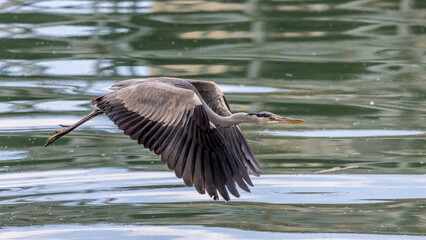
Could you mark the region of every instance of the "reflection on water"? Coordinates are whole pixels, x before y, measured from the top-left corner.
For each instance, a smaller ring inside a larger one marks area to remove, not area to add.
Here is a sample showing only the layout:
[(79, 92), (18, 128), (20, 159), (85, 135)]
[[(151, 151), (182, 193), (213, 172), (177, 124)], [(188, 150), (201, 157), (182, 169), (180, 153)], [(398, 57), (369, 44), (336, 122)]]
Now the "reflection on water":
[(426, 134), (426, 132), (422, 131), (408, 130), (386, 130), (364, 129), (357, 129), (355, 130), (324, 130), (302, 131), (297, 132), (293, 131), (268, 131), (270, 130), (261, 131), (260, 133), (268, 135), (279, 136), (285, 136), (308, 137), (317, 137), (338, 138), (343, 138), (366, 137), (372, 137), (395, 136), (402, 136), (419, 135)]
[(50, 238), (67, 239), (73, 238), (80, 239), (98, 239), (99, 232), (105, 233), (104, 239), (164, 239), (199, 239), (200, 235), (205, 239), (227, 239), (231, 240), (238, 239), (263, 239), (267, 238), (274, 239), (303, 240), (318, 239), (339, 240), (343, 239), (348, 240), (368, 240), (372, 239), (376, 240), (387, 239), (385, 240), (404, 239), (425, 239), (421, 237), (411, 236), (395, 236), (371, 234), (347, 234), (325, 233), (320, 234), (310, 233), (276, 233), (252, 231), (231, 229), (214, 227), (203, 227), (190, 225), (186, 226), (150, 226), (122, 225), (111, 225), (100, 224), (96, 225), (54, 225), (39, 227), (28, 227), (21, 229), (12, 228), (0, 234), (1, 239), (25, 239), (29, 237), (33, 240)]
[(25, 151), (6, 150), (2, 150), (1, 152), (0, 150), (0, 161), (12, 160), (23, 159), (27, 158), (27, 152)]
[[(33, 223), (56, 224), (61, 222), (91, 224), (113, 220), (112, 223), (129, 224), (180, 225), (183, 220), (185, 225), (223, 226), (223, 222), (228, 222), (234, 227), (252, 231), (262, 231), (319, 232), (326, 233), (335, 232), (335, 227), (323, 219), (339, 223), (339, 228), (342, 233), (364, 228), (363, 233), (374, 234), (379, 229), (388, 234), (393, 233), (408, 234), (425, 231), (425, 227), (417, 214), (424, 212), (426, 194), (426, 180), (423, 175), (331, 175), (327, 174), (295, 175), (271, 174), (253, 179), (255, 186), (250, 193), (243, 193), (240, 199), (235, 199), (229, 203), (221, 201), (215, 203), (187, 187), (170, 172), (142, 171), (129, 171), (118, 168), (101, 168), (57, 170), (3, 174), (0, 178), (2, 189), (1, 205), (8, 206), (9, 211), (2, 214), (8, 225), (22, 226), (22, 219), (30, 218)], [(59, 226), (51, 226), (44, 234), (51, 235), (64, 230)], [(245, 216), (242, 223), (233, 219), (241, 214)], [(221, 220), (222, 224), (218, 224), (211, 220), (212, 215)], [(74, 231), (87, 231), (76, 226)], [(23, 233), (32, 229), (24, 228)], [(408, 220), (410, 225), (402, 224)], [(231, 231), (223, 229), (221, 233)], [(375, 224), (382, 223), (382, 228)]]
[[(317, 1), (72, 1), (0, 1), (0, 229), (0, 239), (91, 238), (129, 239), (152, 238), (194, 238), (202, 233), (206, 238), (247, 239), (424, 239), (426, 208), (425, 75), (425, 0)], [(257, 112), (266, 111), (307, 120), (307, 124), (287, 125), (241, 125), (264, 170), (263, 176), (254, 179), (253, 191), (229, 202), (214, 202), (183, 185), (152, 152), (142, 148), (125, 136), (104, 116), (98, 117), (48, 148), (41, 147), (58, 124), (72, 124), (92, 110), (90, 99), (105, 93), (118, 80), (147, 76), (172, 76), (216, 81), (225, 93), (233, 111)]]
[[(0, 178), (0, 184), (2, 188), (3, 204), (22, 204), (28, 202), (44, 202), (48, 201), (61, 202), (67, 205), (86, 204), (92, 205), (124, 204), (181, 202), (202, 201), (210, 201), (210, 199), (198, 194), (194, 189), (186, 187), (171, 172), (129, 172), (122, 169), (98, 168), (94, 169), (81, 169), (3, 174)], [(421, 175), (322, 175), (278, 175), (271, 174), (252, 179), (255, 186), (250, 193), (241, 193), (241, 199), (234, 199), (234, 201), (252, 202), (276, 204), (352, 204), (369, 203), (392, 202), (396, 199), (426, 198), (426, 179)]]

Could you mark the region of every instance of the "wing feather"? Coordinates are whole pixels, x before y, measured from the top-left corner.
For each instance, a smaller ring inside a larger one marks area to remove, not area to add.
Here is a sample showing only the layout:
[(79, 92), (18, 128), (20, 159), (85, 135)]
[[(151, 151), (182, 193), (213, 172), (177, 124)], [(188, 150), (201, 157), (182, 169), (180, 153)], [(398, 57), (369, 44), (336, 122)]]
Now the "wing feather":
[(225, 178), (225, 184), (229, 192), (231, 192), (234, 196), (239, 197), (239, 194), (236, 188), (235, 183), (232, 179), (232, 175), (231, 170), (230, 170), (228, 165), (225, 161), (227, 160), (225, 159), (216, 157), (220, 165), (220, 168), (224, 174)]
[[(185, 159), (186, 159), (185, 165), (180, 168), (183, 168), (182, 173), (182, 177), (184, 181), (187, 186), (192, 186), (193, 184), (194, 171), (195, 161), (196, 158), (194, 158), (193, 154), (192, 154), (186, 158), (180, 158), (179, 157), (179, 161), (183, 162), (184, 160)], [(191, 153), (195, 153), (193, 152), (197, 150), (198, 149), (191, 146), (192, 148), (192, 151), (190, 150)]]
[(193, 181), (194, 185), (198, 192), (203, 194), (205, 193), (204, 174), (203, 164), (205, 161), (203, 154), (203, 148), (197, 148), (197, 151), (195, 155), (194, 162), (193, 177)]
[(224, 180), (223, 176), (220, 175), (221, 171), (221, 169), (220, 164), (216, 158), (216, 154), (212, 152), (211, 156), (211, 160), (212, 168), (211, 168), (213, 173), (214, 183), (217, 187), (218, 186), (217, 188), (221, 196), (222, 196), (226, 199), (229, 198), (229, 195), (225, 187), (226, 177)]
[[(217, 199), (218, 198), (217, 193), (216, 186), (215, 188), (214, 174), (211, 162), (210, 155), (208, 152), (204, 152), (204, 159), (203, 164), (204, 162), (204, 182), (205, 188), (210, 197), (212, 197), (215, 199)], [(200, 166), (200, 168), (202, 168), (203, 166)], [(199, 170), (202, 171), (201, 169)]]

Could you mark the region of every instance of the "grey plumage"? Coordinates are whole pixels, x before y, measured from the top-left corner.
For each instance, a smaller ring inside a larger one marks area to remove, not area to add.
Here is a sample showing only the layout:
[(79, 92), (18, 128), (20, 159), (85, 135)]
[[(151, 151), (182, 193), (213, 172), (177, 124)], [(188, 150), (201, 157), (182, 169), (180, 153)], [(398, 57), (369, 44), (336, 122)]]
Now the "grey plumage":
[[(203, 194), (207, 192), (213, 199), (218, 199), (217, 190), (225, 200), (230, 200), (225, 187), (237, 198), (239, 194), (235, 187), (235, 182), (244, 190), (249, 191), (246, 184), (253, 185), (247, 173), (246, 167), (256, 175), (260, 167), (242, 134), (237, 126), (219, 129), (211, 123), (203, 105), (203, 101), (218, 114), (224, 116), (230, 116), (231, 112), (222, 93), (215, 83), (210, 82), (172, 78), (149, 78), (122, 81), (112, 86), (113, 91), (92, 101), (127, 135), (161, 156), (162, 161), (167, 163), (168, 167), (175, 172), (176, 176), (183, 179), (186, 185), (195, 187), (198, 192)], [(216, 160), (219, 164), (211, 163)]]
[(169, 169), (173, 170), (178, 178), (183, 178), (184, 183), (189, 186), (194, 186), (199, 193), (203, 194), (207, 192), (209, 196), (218, 199), (218, 192), (226, 200), (230, 199), (228, 191), (234, 196), (239, 197), (236, 184), (245, 191), (250, 191), (247, 185), (253, 186), (247, 171), (249, 171), (258, 177), (258, 172), (261, 168), (237, 124), (244, 122), (256, 122), (261, 123), (273, 121), (292, 122), (303, 122), (303, 120), (291, 119), (278, 116), (271, 113), (253, 114), (242, 113), (232, 114), (228, 103), (222, 92), (216, 84), (211, 82), (187, 79), (169, 78), (157, 78), (132, 79), (119, 82), (111, 87), (112, 92), (96, 98), (91, 101), (101, 110), (96, 110), (77, 123), (61, 131), (57, 131), (55, 135), (49, 138), (45, 146), (50, 144), (76, 127), (96, 116), (103, 112), (127, 135), (155, 153), (161, 156), (161, 160), (166, 163)]

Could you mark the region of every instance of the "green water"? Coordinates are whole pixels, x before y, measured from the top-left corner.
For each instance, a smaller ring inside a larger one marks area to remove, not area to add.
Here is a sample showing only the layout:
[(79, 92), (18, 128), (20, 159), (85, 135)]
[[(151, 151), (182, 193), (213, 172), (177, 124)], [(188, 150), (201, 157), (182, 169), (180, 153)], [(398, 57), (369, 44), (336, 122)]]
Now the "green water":
[[(317, 239), (426, 239), (426, 0), (314, 1), (38, 1), (0, 1), (0, 239), (194, 239)], [(284, 125), (257, 125), (245, 124), (241, 126), (264, 171), (261, 177), (253, 177), (255, 188), (230, 202), (214, 201), (183, 184), (155, 154), (142, 148), (123, 134), (104, 116), (98, 117), (46, 148), (42, 146), (59, 124), (73, 123), (91, 111), (90, 99), (108, 92), (108, 87), (119, 80), (150, 76), (171, 76), (216, 81), (223, 90), (234, 112), (266, 111), (307, 120), (306, 124)]]

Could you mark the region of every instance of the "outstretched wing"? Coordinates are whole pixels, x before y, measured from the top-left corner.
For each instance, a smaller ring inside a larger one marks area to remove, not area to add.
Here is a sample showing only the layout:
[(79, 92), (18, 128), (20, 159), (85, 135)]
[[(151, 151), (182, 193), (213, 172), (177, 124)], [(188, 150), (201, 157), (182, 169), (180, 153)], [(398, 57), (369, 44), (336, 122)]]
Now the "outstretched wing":
[(247, 172), (232, 149), (228, 147), (224, 138), (215, 126), (211, 124), (200, 100), (194, 91), (159, 81), (140, 81), (136, 82), (115, 85), (115, 91), (95, 99), (93, 101), (125, 134), (161, 156), (162, 161), (167, 162), (168, 167), (175, 172), (176, 176), (183, 179), (186, 185), (195, 187), (200, 194), (207, 192), (213, 199), (218, 199), (217, 190), (224, 199), (229, 200), (228, 190), (235, 196), (239, 197), (235, 182), (244, 190), (250, 191), (245, 183), (252, 184)]
[[(258, 177), (258, 170), (262, 170), (260, 166), (246, 140), (241, 130), (238, 125), (225, 128), (219, 128), (219, 130), (225, 138), (244, 165), (251, 172)], [(222, 116), (229, 116), (232, 114), (228, 103), (223, 93), (219, 87), (214, 82), (195, 80), (187, 80), (197, 89), (204, 100), (209, 106), (213, 111)]]

